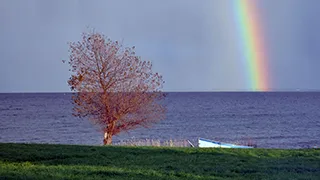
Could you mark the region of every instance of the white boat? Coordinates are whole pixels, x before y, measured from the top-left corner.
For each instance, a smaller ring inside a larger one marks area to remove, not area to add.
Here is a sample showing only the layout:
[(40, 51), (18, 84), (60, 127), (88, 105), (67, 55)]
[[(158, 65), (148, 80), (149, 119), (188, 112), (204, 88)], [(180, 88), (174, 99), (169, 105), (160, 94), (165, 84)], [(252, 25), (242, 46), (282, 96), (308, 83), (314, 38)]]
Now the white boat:
[(200, 138), (198, 139), (199, 147), (204, 148), (246, 148), (244, 149), (249, 148), (254, 148), (251, 146), (238, 145), (234, 144), (226, 143), (210, 140), (202, 138)]

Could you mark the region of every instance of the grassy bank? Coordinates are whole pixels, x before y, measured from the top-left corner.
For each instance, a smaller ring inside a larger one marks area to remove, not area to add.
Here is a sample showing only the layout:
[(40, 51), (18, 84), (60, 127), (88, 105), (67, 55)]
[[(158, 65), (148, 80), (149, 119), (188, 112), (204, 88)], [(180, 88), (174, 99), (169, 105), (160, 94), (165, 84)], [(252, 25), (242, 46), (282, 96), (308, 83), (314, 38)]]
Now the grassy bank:
[(209, 149), (187, 148), (139, 147), (128, 147), (110, 146), (106, 147), (90, 146), (56, 145), (22, 144), (0, 144), (0, 177), (4, 178), (43, 179), (142, 179), (320, 179), (320, 149), (290, 150), (243, 149)]

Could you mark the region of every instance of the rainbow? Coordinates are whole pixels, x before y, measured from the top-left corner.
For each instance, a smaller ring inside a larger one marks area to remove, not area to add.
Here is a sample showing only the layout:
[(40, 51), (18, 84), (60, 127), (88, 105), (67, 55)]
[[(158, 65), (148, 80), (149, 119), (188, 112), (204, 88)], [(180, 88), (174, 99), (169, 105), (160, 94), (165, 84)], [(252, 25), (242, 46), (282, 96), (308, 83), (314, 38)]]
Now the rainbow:
[(243, 54), (244, 61), (247, 73), (248, 87), (253, 91), (268, 91), (270, 86), (267, 71), (268, 73), (267, 59), (266, 54), (265, 41), (264, 43), (261, 21), (259, 18), (258, 10), (257, 9), (256, 0), (233, 0), (234, 6), (235, 18), (238, 30), (240, 34), (240, 49)]

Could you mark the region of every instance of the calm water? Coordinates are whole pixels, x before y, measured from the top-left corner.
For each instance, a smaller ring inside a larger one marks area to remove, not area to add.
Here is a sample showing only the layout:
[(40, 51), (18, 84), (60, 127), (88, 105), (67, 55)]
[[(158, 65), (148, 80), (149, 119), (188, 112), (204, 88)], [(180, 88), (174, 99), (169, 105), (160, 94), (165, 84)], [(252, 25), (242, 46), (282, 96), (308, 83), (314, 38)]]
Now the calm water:
[[(320, 92), (296, 92), (288, 93), (284, 92), (270, 93), (245, 93), (169, 93), (166, 101), (168, 109), (167, 119), (154, 125), (149, 129), (137, 129), (114, 137), (114, 141), (127, 140), (131, 138), (140, 139), (148, 138), (165, 140), (170, 139), (188, 139), (194, 142), (200, 137), (229, 142), (244, 142), (251, 140), (263, 148), (297, 148), (320, 147)], [(43, 94), (0, 94), (0, 142), (54, 143), (67, 144), (80, 144), (97, 145), (102, 144), (102, 134), (89, 121), (72, 117), (71, 94), (53, 94), (45, 93)]]

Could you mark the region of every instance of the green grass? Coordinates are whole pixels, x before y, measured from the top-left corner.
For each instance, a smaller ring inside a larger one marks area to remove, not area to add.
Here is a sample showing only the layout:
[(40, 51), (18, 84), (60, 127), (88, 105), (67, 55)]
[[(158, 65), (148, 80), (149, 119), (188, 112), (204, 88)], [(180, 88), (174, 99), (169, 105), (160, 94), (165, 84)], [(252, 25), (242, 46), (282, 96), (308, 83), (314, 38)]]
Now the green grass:
[(187, 148), (142, 147), (131, 147), (109, 146), (104, 147), (96, 146), (63, 145), (29, 144), (0, 144), (0, 179), (140, 179), (232, 179), (320, 179), (320, 149), (288, 150), (264, 149), (209, 149)]

